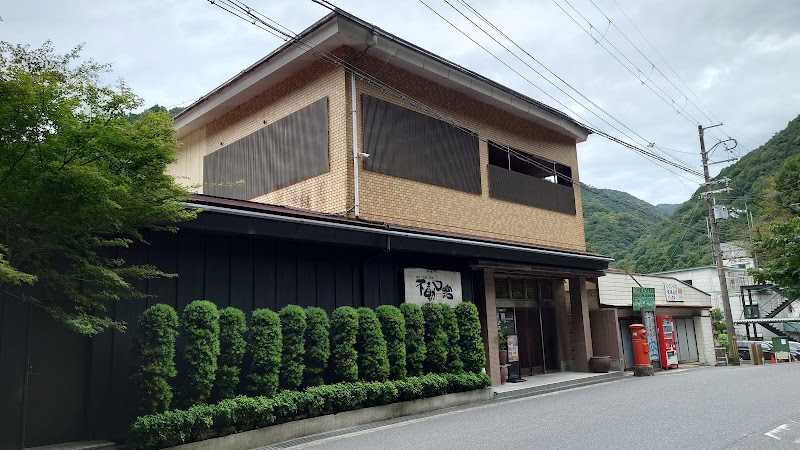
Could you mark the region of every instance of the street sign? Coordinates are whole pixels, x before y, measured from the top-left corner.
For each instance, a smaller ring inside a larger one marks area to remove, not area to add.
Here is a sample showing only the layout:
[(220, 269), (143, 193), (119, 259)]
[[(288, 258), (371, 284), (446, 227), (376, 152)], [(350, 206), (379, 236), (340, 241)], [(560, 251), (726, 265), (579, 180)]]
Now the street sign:
[(655, 288), (632, 287), (632, 302), (634, 311), (640, 311), (644, 309), (654, 309), (656, 305), (655, 300)]

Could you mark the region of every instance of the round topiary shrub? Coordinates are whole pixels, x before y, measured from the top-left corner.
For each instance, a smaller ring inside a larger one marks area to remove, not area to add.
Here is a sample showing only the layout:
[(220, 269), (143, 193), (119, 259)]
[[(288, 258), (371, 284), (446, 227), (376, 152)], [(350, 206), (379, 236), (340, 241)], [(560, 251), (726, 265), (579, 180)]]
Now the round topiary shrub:
[(227, 307), (219, 311), (220, 337), (220, 355), (218, 361), (218, 368), (214, 392), (214, 397), (217, 401), (232, 398), (236, 395), (237, 389), (240, 381), (239, 377), (246, 348), (246, 341), (244, 336), (247, 330), (245, 314), (239, 308)]
[(249, 352), (250, 367), (248, 378), (248, 390), (254, 394), (270, 397), (276, 393), (279, 382), (279, 372), (281, 363), (282, 339), (280, 320), (278, 314), (266, 308), (254, 310), (251, 317)]
[(297, 305), (288, 305), (279, 310), (279, 315), (283, 340), (280, 373), (280, 384), (281, 389), (292, 390), (298, 389), (301, 385), (303, 380), (305, 349), (306, 315), (305, 310), (301, 307)]
[(305, 337), (306, 341), (305, 368), (303, 375), (305, 386), (312, 386), (321, 385), (325, 383), (324, 376), (327, 369), (330, 354), (330, 322), (327, 314), (322, 308), (314, 307), (308, 307), (306, 310), (306, 330)]
[(387, 346), (381, 329), (381, 325), (374, 311), (370, 308), (362, 307), (357, 309), (358, 317), (358, 331), (356, 349), (358, 356), (358, 367), (360, 378), (365, 381), (386, 381), (389, 376), (389, 361), (387, 355)]
[(423, 366), (426, 355), (426, 349), (424, 333), (424, 320), (422, 312), (418, 305), (409, 303), (404, 303), (400, 305), (400, 310), (404, 317), (406, 330), (405, 344), (406, 350), (406, 371), (408, 376), (421, 376), (423, 373)]
[(354, 308), (347, 306), (343, 306), (334, 310), (331, 319), (331, 355), (330, 364), (332, 371), (332, 381), (337, 382), (354, 382), (358, 380), (358, 366), (357, 364), (358, 354), (356, 350), (356, 338), (359, 326), (357, 313)]
[(444, 330), (444, 321), (441, 310), (435, 303), (426, 303), (421, 306), (425, 324), (424, 327), (425, 333), (426, 357), (424, 363), (424, 368), (426, 372), (435, 373), (443, 373), (447, 372), (447, 368), (448, 356), (447, 352), (448, 342), (448, 337)]
[(390, 371), (389, 375), (391, 379), (397, 380), (406, 378), (406, 329), (404, 316), (401, 311), (397, 307), (390, 305), (382, 305), (375, 310), (376, 314), (381, 325), (381, 329), (386, 343)]
[(132, 381), (137, 390), (138, 411), (142, 415), (166, 412), (169, 408), (174, 395), (168, 381), (176, 375), (174, 358), (178, 323), (178, 316), (173, 308), (165, 304), (156, 304), (145, 310), (139, 317), (137, 335), (134, 341), (133, 350), (136, 368), (132, 376)]
[(441, 311), (443, 319), (443, 330), (447, 335), (447, 372), (454, 373), (462, 372), (464, 368), (463, 362), (461, 361), (460, 336), (457, 320), (453, 308), (445, 304), (441, 303), (436, 305)]
[(477, 308), (472, 302), (461, 302), (454, 308), (460, 334), (460, 339), (461, 359), (464, 365), (464, 369), (469, 372), (480, 373), (485, 366), (486, 362), (486, 357), (484, 344), (481, 335), (481, 327), (479, 315)]
[(181, 398), (183, 405), (188, 407), (208, 402), (216, 378), (218, 357), (220, 353), (219, 332), (219, 312), (215, 304), (206, 300), (196, 300), (187, 305), (183, 312), (180, 322), (180, 329), (186, 341), (186, 345), (183, 351), (183, 366)]

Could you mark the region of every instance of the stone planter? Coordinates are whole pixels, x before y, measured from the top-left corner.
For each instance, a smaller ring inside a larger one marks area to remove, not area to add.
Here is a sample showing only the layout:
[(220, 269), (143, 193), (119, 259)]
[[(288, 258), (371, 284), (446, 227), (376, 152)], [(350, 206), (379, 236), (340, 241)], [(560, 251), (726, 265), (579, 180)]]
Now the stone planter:
[(500, 366), (500, 378), (501, 384), (505, 384), (508, 378), (508, 365), (506, 364)]
[(589, 368), (591, 372), (596, 373), (608, 373), (610, 369), (611, 361), (610, 356), (592, 356), (589, 360)]
[(503, 349), (499, 350), (499, 354), (500, 366), (508, 364), (508, 350), (501, 350)]

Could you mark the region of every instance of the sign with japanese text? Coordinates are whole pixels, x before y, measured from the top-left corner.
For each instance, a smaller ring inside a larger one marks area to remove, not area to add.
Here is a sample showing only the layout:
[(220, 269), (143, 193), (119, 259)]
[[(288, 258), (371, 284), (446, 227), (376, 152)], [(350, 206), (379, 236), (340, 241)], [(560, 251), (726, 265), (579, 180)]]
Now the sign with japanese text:
[(655, 315), (655, 310), (643, 311), (643, 323), (647, 332), (647, 336), (650, 360), (652, 361), (659, 360), (659, 350), (657, 337), (658, 333)]
[(669, 302), (684, 302), (683, 293), (683, 284), (676, 282), (665, 282), (664, 284), (666, 295), (666, 300)]
[(632, 287), (632, 303), (634, 311), (640, 311), (644, 309), (654, 309), (656, 305), (655, 298), (655, 288)]
[(511, 334), (506, 336), (507, 343), (508, 357), (508, 363), (515, 362), (519, 362), (519, 355), (518, 338), (516, 334)]
[(462, 301), (461, 276), (460, 272), (443, 271), (415, 268), (406, 268), (404, 271), (405, 301), (410, 303), (421, 304), (431, 302), (444, 303), (454, 307)]

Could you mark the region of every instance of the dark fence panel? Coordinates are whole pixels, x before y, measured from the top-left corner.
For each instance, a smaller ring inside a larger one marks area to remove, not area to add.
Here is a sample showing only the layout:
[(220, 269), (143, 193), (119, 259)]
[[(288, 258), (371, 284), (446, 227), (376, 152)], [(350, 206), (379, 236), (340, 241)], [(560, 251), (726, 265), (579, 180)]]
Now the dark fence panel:
[(364, 164), (367, 170), (378, 172), (476, 194), (481, 193), (480, 176), (479, 145), (477, 135), (467, 133), (445, 122), (367, 95), (362, 95), (364, 131), (364, 152), (371, 154)]
[(489, 186), (490, 196), (498, 199), (568, 214), (576, 215), (574, 188), (556, 184), (551, 182), (496, 166), (488, 164)]
[[(118, 302), (109, 310), (115, 319), (127, 321), (127, 332), (107, 331), (81, 344), (84, 352), (62, 352), (61, 357), (76, 361), (74, 367), (65, 366), (63, 380), (85, 379), (85, 406), (88, 431), (82, 428), (83, 438), (106, 439), (121, 442), (135, 414), (135, 392), (130, 383), (132, 365), (131, 346), (136, 333), (138, 317), (147, 306), (160, 301), (177, 307), (179, 314), (190, 301), (203, 298), (213, 301), (221, 308), (231, 305), (241, 308), (249, 315), (253, 308), (266, 307), (277, 310), (288, 304), (317, 305), (329, 312), (342, 305), (375, 307), (381, 304), (399, 305), (403, 300), (403, 267), (416, 267), (461, 271), (464, 300), (472, 301), (472, 272), (465, 260), (428, 255), (393, 252), (386, 253), (352, 247), (314, 244), (182, 230), (176, 234), (158, 232), (145, 237), (151, 245), (137, 245), (119, 251), (118, 256), (131, 262), (155, 264), (164, 271), (177, 272), (178, 278), (136, 283), (139, 287), (157, 298)], [(22, 422), (21, 393), (25, 370), (28, 306), (11, 298), (0, 304), (0, 397), (7, 407), (1, 409), (2, 448), (19, 446), (18, 438)], [(178, 356), (184, 341), (179, 338)], [(83, 404), (69, 401), (82, 409)], [(74, 388), (69, 394), (80, 395)]]
[[(328, 101), (327, 96), (307, 106), (205, 156), (203, 160), (203, 170), (204, 194), (237, 199), (250, 199), (323, 173), (329, 170), (328, 145)], [(243, 179), (245, 183), (237, 183)]]

